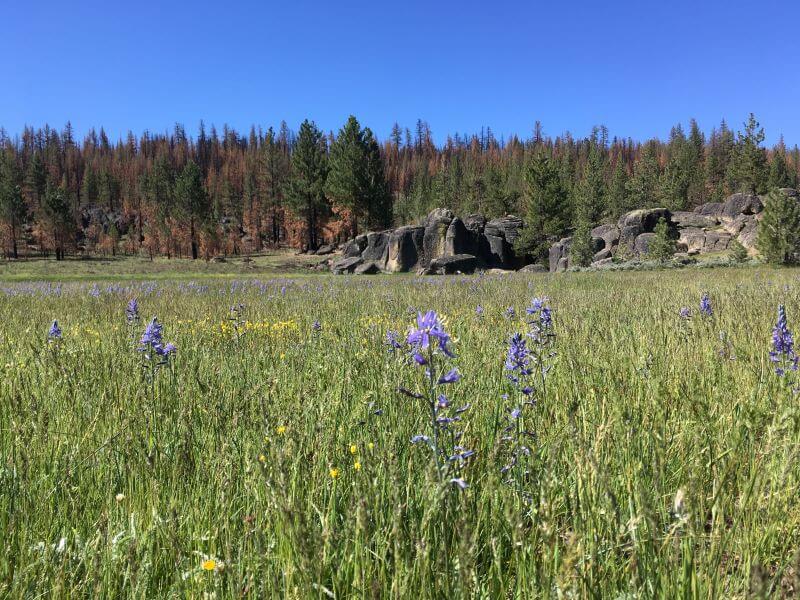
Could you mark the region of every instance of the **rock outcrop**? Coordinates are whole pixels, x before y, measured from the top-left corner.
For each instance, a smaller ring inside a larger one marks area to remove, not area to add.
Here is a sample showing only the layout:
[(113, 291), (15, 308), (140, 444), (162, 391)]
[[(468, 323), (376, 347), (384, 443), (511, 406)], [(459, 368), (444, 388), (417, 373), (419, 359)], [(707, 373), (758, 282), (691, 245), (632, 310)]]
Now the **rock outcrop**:
[[(700, 205), (692, 211), (678, 211), (672, 212), (665, 208), (639, 209), (622, 215), (616, 224), (599, 225), (590, 232), (594, 246), (593, 267), (605, 264), (620, 252), (631, 257), (645, 257), (653, 238), (655, 226), (662, 217), (666, 220), (672, 235), (677, 240), (677, 252), (692, 255), (704, 253), (717, 253), (727, 251), (734, 239), (751, 252), (755, 247), (758, 223), (766, 198), (754, 195), (738, 193), (730, 196), (723, 202), (713, 202)], [(567, 237), (556, 242), (550, 247), (549, 264), (550, 272), (563, 271), (569, 268), (569, 249), (573, 238)], [(782, 189), (781, 193), (800, 198), (796, 190)]]
[[(525, 265), (524, 257), (518, 257), (514, 250), (514, 242), (523, 226), (522, 219), (509, 215), (488, 221), (481, 215), (470, 215), (463, 218), (457, 217), (450, 210), (438, 208), (432, 211), (420, 225), (401, 227), (393, 230), (363, 234), (343, 244), (343, 258), (333, 262), (330, 269), (335, 273), (346, 273), (403, 272), (416, 271), (433, 274), (457, 272), (473, 272), (476, 268), (509, 270), (519, 268)], [(345, 262), (359, 257), (362, 262)]]

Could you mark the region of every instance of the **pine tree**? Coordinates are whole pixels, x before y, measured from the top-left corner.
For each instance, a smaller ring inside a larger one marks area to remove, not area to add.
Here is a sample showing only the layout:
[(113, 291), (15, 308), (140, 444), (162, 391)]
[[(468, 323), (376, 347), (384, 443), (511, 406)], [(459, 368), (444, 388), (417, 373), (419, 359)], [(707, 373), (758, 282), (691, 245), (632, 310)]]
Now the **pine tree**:
[(204, 222), (208, 215), (210, 207), (207, 193), (203, 185), (202, 174), (198, 165), (191, 159), (186, 165), (175, 182), (175, 196), (178, 207), (183, 217), (189, 219), (191, 250), (192, 259), (198, 259), (198, 243), (197, 230)]
[(617, 158), (609, 188), (608, 199), (606, 211), (606, 217), (613, 221), (615, 221), (623, 214), (631, 209), (627, 184), (629, 177), (625, 166), (623, 157), (620, 154)]
[(350, 225), (352, 238), (358, 234), (358, 220), (366, 215), (368, 201), (367, 196), (366, 151), (363, 134), (358, 120), (351, 115), (331, 145), (329, 157), (329, 170), (325, 186), (325, 194), (333, 204), (347, 209), (350, 214)]
[(775, 150), (770, 164), (768, 180), (768, 185), (769, 189), (791, 187), (793, 183), (789, 173), (786, 156), (785, 147), (782, 139), (781, 142)]
[(640, 157), (634, 165), (634, 170), (626, 185), (630, 205), (634, 208), (651, 208), (658, 204), (659, 197), (660, 169), (658, 158), (657, 144), (652, 141), (645, 144)]
[(285, 196), (287, 204), (297, 215), (302, 216), (305, 222), (306, 246), (309, 250), (316, 250), (319, 245), (318, 230), (320, 219), (327, 215), (329, 208), (324, 191), (328, 170), (328, 164), (325, 138), (313, 122), (305, 120), (301, 125), (291, 158), (291, 174), (285, 187)]
[(762, 217), (758, 227), (757, 240), (757, 248), (767, 262), (775, 264), (792, 264), (797, 262), (800, 251), (800, 204), (797, 198), (774, 189), (765, 199)]
[(568, 193), (562, 182), (557, 165), (553, 163), (547, 152), (539, 150), (529, 161), (524, 172), (525, 186), (523, 200), (523, 218), (526, 225), (516, 243), (517, 249), (523, 253), (529, 254), (537, 260), (544, 260), (547, 255), (550, 243), (565, 233), (569, 222), (569, 214)]
[(363, 137), (365, 146), (366, 168), (366, 181), (365, 194), (367, 201), (367, 216), (369, 227), (377, 229), (383, 229), (391, 226), (393, 217), (392, 195), (387, 181), (384, 160), (377, 142), (370, 128), (365, 128)]
[(764, 193), (766, 186), (768, 173), (766, 151), (760, 146), (765, 137), (764, 131), (751, 112), (745, 127), (745, 131), (738, 134), (732, 160), (729, 166), (729, 176), (737, 190), (753, 194)]
[(14, 259), (18, 258), (17, 238), (27, 212), (21, 189), (21, 176), (14, 157), (11, 152), (0, 147), (0, 220), (7, 227), (8, 233), (7, 237), (10, 245), (10, 256)]
[(650, 242), (648, 249), (648, 256), (656, 260), (664, 261), (672, 257), (676, 249), (676, 245), (665, 218), (661, 216), (654, 230), (655, 237)]

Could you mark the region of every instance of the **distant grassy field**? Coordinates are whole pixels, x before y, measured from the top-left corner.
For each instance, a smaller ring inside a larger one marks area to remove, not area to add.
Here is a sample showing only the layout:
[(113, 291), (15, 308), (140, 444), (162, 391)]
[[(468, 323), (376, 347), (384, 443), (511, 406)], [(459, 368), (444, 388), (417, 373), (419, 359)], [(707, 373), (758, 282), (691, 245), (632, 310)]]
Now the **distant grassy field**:
[[(735, 598), (797, 595), (800, 573), (800, 414), (795, 373), (778, 377), (768, 356), (778, 304), (786, 304), (789, 329), (800, 323), (799, 271), (759, 268), (436, 278), (264, 277), (245, 275), (174, 280), (167, 266), (160, 278), (145, 270), (94, 283), (86, 271), (51, 271), (38, 265), (25, 274), (48, 282), (7, 281), (22, 274), (4, 271), (0, 292), (0, 597), (451, 598)], [(404, 345), (391, 353), (386, 332), (398, 331), (401, 343), (420, 310), (443, 314), (455, 357), (433, 356), (434, 379), (456, 367), (461, 380), (432, 387), (452, 404), (439, 414), (458, 415), (436, 441), (426, 400), (430, 385)], [(534, 297), (548, 297), (555, 337), (542, 355), (551, 368), (543, 379), (533, 360), (528, 397), (515, 388), (504, 365), (511, 334), (532, 331), (525, 311)], [(135, 347), (153, 314), (164, 324), (163, 339), (178, 346), (168, 364), (154, 372)], [(427, 442), (410, 443), (419, 434), (457, 454), (437, 469)], [(142, 320), (128, 325), (125, 307), (136, 296)], [(713, 315), (703, 317), (697, 304), (707, 291)], [(58, 319), (62, 339), (46, 341), (52, 320)], [(516, 450), (517, 466), (504, 471)]]
[(328, 257), (298, 254), (293, 251), (280, 250), (248, 257), (239, 256), (226, 258), (224, 262), (197, 260), (156, 258), (152, 261), (146, 258), (125, 256), (112, 257), (72, 258), (62, 261), (56, 261), (52, 258), (36, 258), (14, 261), (0, 260), (0, 281), (21, 281), (36, 280), (59, 281), (89, 279), (144, 279), (153, 280), (200, 277), (260, 277), (289, 273), (298, 275), (313, 272), (308, 268), (323, 261)]

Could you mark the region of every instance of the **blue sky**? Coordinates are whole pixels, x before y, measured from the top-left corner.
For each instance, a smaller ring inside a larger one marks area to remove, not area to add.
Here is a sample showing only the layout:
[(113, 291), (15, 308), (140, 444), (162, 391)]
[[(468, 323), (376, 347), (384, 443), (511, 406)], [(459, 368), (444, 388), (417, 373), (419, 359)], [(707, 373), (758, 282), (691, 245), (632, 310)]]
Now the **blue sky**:
[(385, 139), (395, 121), (412, 128), (418, 117), (428, 121), (438, 142), (449, 133), (475, 132), (488, 125), (498, 136), (514, 133), (527, 137), (538, 119), (551, 136), (567, 131), (582, 137), (596, 124), (605, 124), (613, 137), (666, 138), (672, 125), (695, 117), (706, 132), (724, 117), (737, 130), (753, 110), (773, 143), (783, 133), (788, 144), (800, 143), (800, 3), (793, 1), (585, 1), (479, 2), (444, 0), (437, 2), (310, 2), (303, 0), (284, 2), (4, 2), (0, 46), (0, 125), (13, 135), (27, 125), (62, 125), (69, 119), (79, 134), (102, 125), (113, 139), (128, 132), (162, 131), (181, 121), (194, 134), (200, 121), (247, 130), (251, 124), (276, 125), (284, 118), (294, 130), (303, 118), (312, 118), (325, 130), (338, 128), (351, 113)]

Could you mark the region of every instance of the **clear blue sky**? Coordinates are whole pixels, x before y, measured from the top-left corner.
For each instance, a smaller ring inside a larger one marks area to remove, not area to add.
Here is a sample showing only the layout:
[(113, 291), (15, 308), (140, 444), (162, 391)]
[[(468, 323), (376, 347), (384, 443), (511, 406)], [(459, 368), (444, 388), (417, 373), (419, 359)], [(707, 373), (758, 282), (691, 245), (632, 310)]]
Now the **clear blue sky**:
[(4, 1), (0, 32), (0, 124), (13, 136), (27, 124), (63, 126), (70, 119), (79, 135), (102, 125), (114, 139), (128, 131), (162, 131), (181, 121), (193, 135), (200, 121), (247, 130), (251, 124), (276, 125), (284, 118), (295, 131), (303, 117), (312, 118), (325, 130), (338, 128), (351, 113), (385, 139), (394, 121), (412, 128), (418, 117), (428, 121), (438, 142), (449, 133), (475, 132), (489, 125), (498, 136), (514, 133), (527, 137), (538, 118), (547, 134), (587, 135), (593, 124), (605, 124), (613, 135), (638, 139), (667, 136), (671, 125), (695, 117), (706, 132), (724, 117), (737, 130), (750, 111), (755, 112), (773, 143), (782, 132), (788, 144), (800, 143), (800, 4), (795, 0), (773, 1), (528, 1), (384, 1), (178, 2)]

